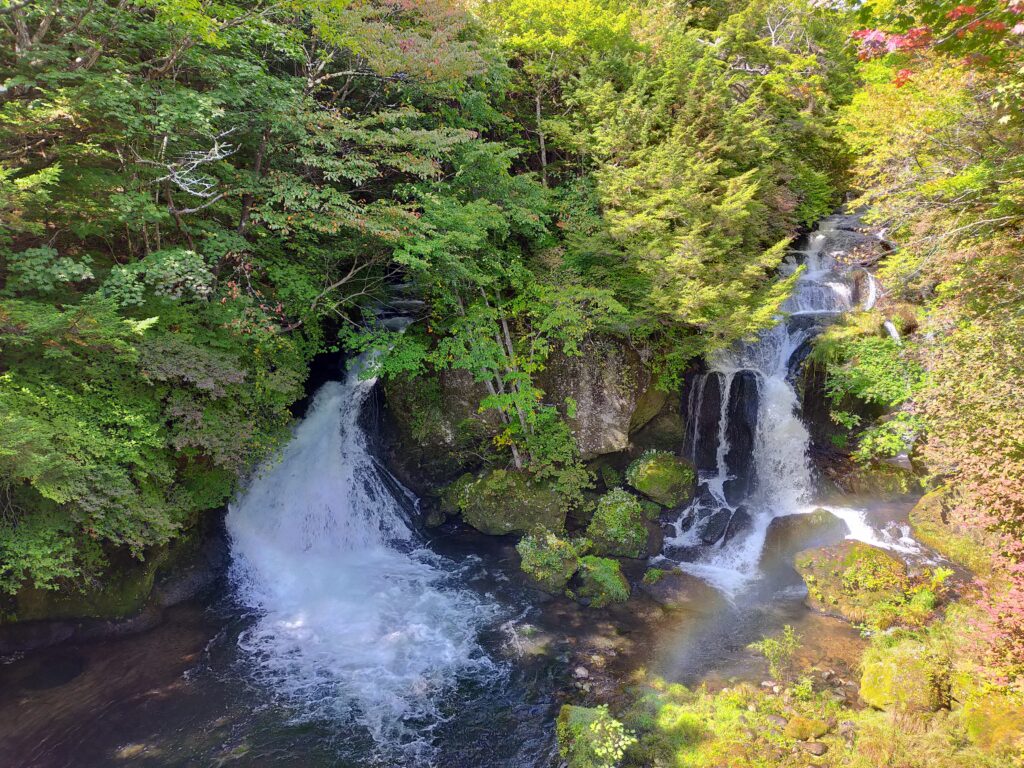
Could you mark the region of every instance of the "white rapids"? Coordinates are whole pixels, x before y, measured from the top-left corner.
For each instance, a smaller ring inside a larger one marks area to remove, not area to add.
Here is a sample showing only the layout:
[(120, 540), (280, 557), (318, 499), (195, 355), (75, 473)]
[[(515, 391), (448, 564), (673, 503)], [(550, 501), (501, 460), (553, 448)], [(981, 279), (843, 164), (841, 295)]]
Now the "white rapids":
[(429, 750), (431, 729), (443, 720), (438, 702), (461, 678), (489, 678), (501, 672), (476, 643), (479, 628), (496, 620), (495, 609), (455, 584), (451, 564), (419, 545), (399, 500), (371, 456), (359, 418), (374, 381), (361, 379), (356, 367), (344, 383), (328, 382), (317, 393), (310, 411), (275, 461), (268, 463), (229, 509), (227, 520), (232, 556), (231, 577), (241, 602), (256, 613), (255, 623), (238, 642), (253, 663), (257, 678), (303, 719), (345, 720), (363, 727), (379, 746), (420, 753)]
[[(835, 219), (825, 219), (810, 236), (807, 250), (793, 252), (802, 262), (789, 258), (782, 271), (792, 274), (803, 266), (777, 325), (762, 333), (758, 339), (726, 351), (710, 361), (708, 373), (694, 385), (689, 406), (691, 423), (695, 423), (702, 409), (707, 377), (716, 376), (721, 400), (715, 435), (691, 434), (683, 450), (697, 456), (699, 440), (718, 440), (714, 468), (699, 471), (699, 482), (708, 488), (704, 499), (699, 498), (678, 518), (675, 535), (666, 540), (665, 557), (680, 569), (700, 577), (730, 597), (741, 593), (761, 576), (759, 565), (768, 526), (775, 517), (809, 512), (821, 505), (811, 504), (813, 483), (808, 455), (810, 436), (798, 413), (798, 398), (791, 378), (809, 342), (820, 329), (817, 322), (853, 309), (852, 282), (841, 264), (843, 233), (836, 230)], [(726, 500), (725, 486), (736, 479), (725, 459), (730, 449), (728, 409), (733, 380), (739, 374), (756, 377), (756, 429), (750, 461), (754, 487), (745, 498)], [(848, 524), (851, 538), (908, 555), (921, 553), (915, 542), (904, 532), (895, 533), (874, 529), (863, 511), (845, 507), (826, 507)], [(740, 533), (703, 548), (700, 515), (707, 513), (708, 504), (733, 513), (742, 507), (750, 516), (749, 525)], [(877, 288), (873, 279), (868, 282), (866, 304), (874, 304)], [(675, 552), (699, 552), (696, 559), (674, 557)]]

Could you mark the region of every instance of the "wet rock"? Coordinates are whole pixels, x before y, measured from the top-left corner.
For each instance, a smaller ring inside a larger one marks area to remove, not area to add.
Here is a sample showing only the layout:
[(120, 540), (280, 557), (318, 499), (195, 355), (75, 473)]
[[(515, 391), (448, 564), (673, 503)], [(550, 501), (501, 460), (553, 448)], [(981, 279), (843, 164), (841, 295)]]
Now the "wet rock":
[(642, 581), (640, 588), (656, 602), (667, 608), (691, 610), (697, 613), (713, 613), (722, 607), (723, 597), (718, 591), (696, 576), (676, 571), (665, 571), (656, 579)]
[(822, 756), (829, 750), (826, 744), (819, 742), (803, 742), (799, 744), (803, 750), (814, 756)]
[(648, 557), (654, 557), (661, 553), (664, 546), (665, 535), (660, 524), (653, 521), (646, 521), (645, 525), (647, 533), (646, 553)]
[(776, 566), (789, 561), (797, 553), (803, 550), (837, 544), (843, 541), (850, 530), (846, 523), (827, 510), (820, 508), (808, 514), (789, 515), (773, 519), (767, 530), (761, 558), (762, 567)]
[(740, 371), (733, 375), (728, 395), (726, 436), (729, 448), (725, 456), (726, 469), (734, 479), (726, 484), (726, 500), (731, 504), (736, 504), (749, 496), (756, 484), (756, 475), (754, 469), (753, 454), (759, 410), (759, 385), (757, 375), (751, 371)]
[(727, 509), (719, 509), (708, 517), (704, 522), (703, 529), (700, 535), (701, 541), (708, 545), (714, 545), (724, 537), (732, 517), (732, 512)]
[(724, 377), (718, 373), (706, 373), (695, 376), (689, 388), (684, 455), (690, 458), (697, 470), (715, 471), (717, 467), (717, 456), (719, 437), (719, 423), (721, 412), (722, 384)]
[(537, 482), (524, 473), (506, 470), (493, 470), (478, 477), (463, 489), (459, 500), (464, 521), (484, 534), (501, 535), (512, 533), (526, 533), (538, 527), (559, 533), (564, 527), (566, 513), (564, 503), (560, 495), (546, 484)]
[(741, 505), (732, 513), (724, 534), (724, 541), (727, 542), (733, 538), (749, 529), (752, 525), (753, 519), (746, 506)]

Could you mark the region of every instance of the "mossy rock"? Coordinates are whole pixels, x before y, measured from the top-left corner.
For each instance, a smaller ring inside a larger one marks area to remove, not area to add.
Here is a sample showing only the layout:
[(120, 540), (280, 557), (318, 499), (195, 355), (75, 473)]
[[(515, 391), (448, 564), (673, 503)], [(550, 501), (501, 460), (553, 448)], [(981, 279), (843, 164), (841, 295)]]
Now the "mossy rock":
[(626, 474), (628, 484), (649, 498), (665, 507), (674, 508), (693, 498), (696, 487), (696, 474), (692, 466), (684, 460), (666, 451), (647, 451), (629, 465)]
[(16, 597), (15, 621), (27, 621), (73, 619), (123, 619), (138, 613), (145, 605), (152, 591), (159, 565), (166, 556), (165, 550), (161, 548), (149, 553), (145, 562), (122, 557), (117, 558), (94, 579), (76, 591), (64, 590), (56, 591), (28, 588), (20, 590)]
[(881, 549), (857, 541), (844, 541), (838, 545), (800, 552), (793, 562), (808, 588), (808, 601), (812, 608), (856, 622), (864, 622), (879, 604), (904, 596), (909, 585), (906, 566), (900, 559)]
[(472, 473), (465, 473), (444, 488), (440, 494), (438, 508), (446, 515), (457, 515), (468, 502), (467, 491), (477, 479)]
[(823, 721), (796, 715), (791, 718), (786, 724), (784, 728), (784, 734), (788, 737), (796, 740), (807, 741), (823, 736), (830, 730), (829, 725)]
[(828, 510), (819, 508), (807, 514), (796, 514), (777, 517), (771, 521), (767, 530), (762, 552), (762, 562), (768, 561), (775, 562), (788, 560), (801, 551), (813, 548), (834, 545), (842, 542), (849, 531), (847, 524)]
[(657, 522), (660, 518), (663, 508), (658, 504), (648, 499), (639, 499), (642, 513), (645, 519), (651, 522)]
[(580, 567), (580, 559), (576, 550), (572, 543), (561, 538), (549, 531), (536, 531), (522, 538), (516, 548), (521, 558), (521, 568), (541, 589), (553, 593), (560, 593)]
[(581, 558), (578, 576), (581, 585), (575, 591), (575, 597), (588, 603), (591, 607), (600, 608), (608, 605), (627, 601), (630, 595), (630, 587), (621, 570), (619, 563), (613, 559), (590, 555)]
[(860, 684), (860, 695), (865, 702), (876, 709), (901, 712), (926, 712), (939, 710), (948, 699), (947, 669), (945, 665), (936, 659), (927, 645), (917, 640), (907, 638), (892, 644), (876, 643), (869, 647), (861, 660), (862, 672)]
[(920, 493), (921, 487), (920, 481), (909, 468), (882, 461), (874, 461), (868, 464), (855, 466), (843, 479), (843, 484), (848, 492), (857, 495), (869, 496), (875, 498), (895, 498)]
[(606, 706), (590, 708), (563, 704), (556, 722), (556, 734), (561, 756), (567, 760), (568, 768), (614, 768), (619, 765), (626, 751), (636, 740), (621, 723), (610, 715)]
[(1003, 753), (1024, 754), (1024, 702), (1014, 696), (998, 691), (989, 691), (967, 701), (963, 706), (962, 717), (966, 730), (971, 741), (984, 751), (992, 753)]
[(991, 549), (986, 545), (984, 533), (956, 524), (946, 509), (949, 494), (943, 489), (930, 492), (922, 497), (912, 510), (909, 517), (914, 537), (920, 542), (954, 563), (961, 565), (980, 575), (989, 575), (992, 566)]
[(643, 557), (647, 549), (648, 532), (644, 522), (644, 514), (638, 498), (623, 489), (615, 489), (602, 496), (597, 505), (595, 512), (587, 529), (587, 537), (592, 542), (593, 550), (598, 555), (633, 558)]
[(563, 497), (546, 484), (538, 482), (525, 473), (507, 470), (494, 470), (480, 476), (464, 486), (459, 493), (459, 505), (465, 522), (481, 532), (490, 535), (503, 535), (513, 533), (525, 533), (540, 528), (558, 533), (564, 529), (566, 509)]

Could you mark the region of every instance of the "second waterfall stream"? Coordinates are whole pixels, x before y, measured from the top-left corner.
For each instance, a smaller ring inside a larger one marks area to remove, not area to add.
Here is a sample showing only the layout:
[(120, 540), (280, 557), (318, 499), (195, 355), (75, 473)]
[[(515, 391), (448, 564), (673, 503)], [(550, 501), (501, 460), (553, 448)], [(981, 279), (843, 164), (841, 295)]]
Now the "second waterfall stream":
[(438, 708), (445, 693), (464, 678), (488, 679), (501, 673), (477, 644), (478, 629), (494, 620), (494, 608), (457, 584), (452, 565), (423, 547), (407, 517), (407, 511), (371, 455), (359, 418), (375, 382), (360, 378), (358, 363), (343, 382), (328, 382), (316, 394), (312, 407), (276, 461), (267, 464), (230, 508), (227, 521), (232, 550), (232, 578), (241, 601), (258, 615), (253, 626), (244, 633), (239, 644), (254, 662), (257, 678), (302, 717), (353, 722), (363, 727), (377, 744), (413, 752), (429, 749), (431, 728), (444, 718)]
[[(854, 269), (843, 263), (863, 235), (854, 232), (861, 224), (856, 217), (838, 215), (824, 219), (808, 238), (806, 249), (794, 252), (783, 267), (791, 275), (801, 268), (790, 297), (783, 303), (781, 320), (754, 340), (723, 352), (709, 363), (708, 370), (689, 381), (687, 404), (687, 431), (682, 452), (697, 468), (699, 485), (696, 497), (675, 522), (675, 535), (666, 540), (666, 558), (732, 596), (751, 585), (760, 576), (759, 564), (768, 526), (775, 517), (810, 511), (814, 493), (809, 455), (810, 434), (800, 419), (798, 398), (794, 382), (815, 338), (835, 317), (855, 307)], [(911, 550), (912, 544), (892, 540), (870, 526), (860, 511), (845, 507), (828, 507), (847, 524), (852, 536), (885, 548)], [(865, 280), (865, 296), (860, 300), (866, 310), (873, 305), (877, 288), (871, 276), (861, 270)]]

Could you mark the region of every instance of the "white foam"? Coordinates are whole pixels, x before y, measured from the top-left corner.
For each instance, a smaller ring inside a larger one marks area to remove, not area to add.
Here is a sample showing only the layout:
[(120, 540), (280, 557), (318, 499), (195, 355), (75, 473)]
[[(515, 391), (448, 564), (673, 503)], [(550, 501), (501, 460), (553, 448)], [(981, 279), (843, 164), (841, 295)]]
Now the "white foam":
[(326, 383), (316, 395), (312, 408), (276, 461), (266, 465), (229, 509), (227, 525), (232, 545), (232, 578), (240, 601), (259, 613), (256, 622), (238, 641), (253, 661), (257, 678), (295, 709), (298, 718), (344, 718), (363, 725), (378, 744), (420, 752), (430, 750), (430, 730), (442, 721), (438, 700), (464, 675), (494, 675), (498, 670), (477, 644), (478, 628), (495, 619), (495, 610), (470, 593), (454, 587), (450, 564), (419, 546), (401, 505), (383, 481), (368, 451), (366, 436), (358, 425), (359, 414), (373, 384), (352, 372), (345, 383)]

